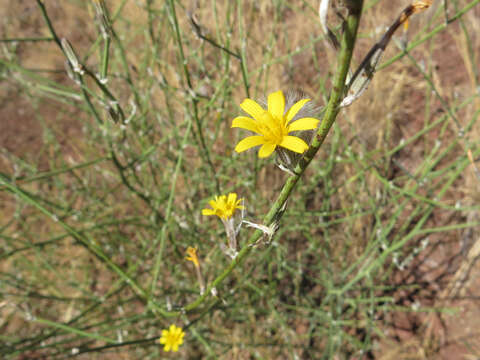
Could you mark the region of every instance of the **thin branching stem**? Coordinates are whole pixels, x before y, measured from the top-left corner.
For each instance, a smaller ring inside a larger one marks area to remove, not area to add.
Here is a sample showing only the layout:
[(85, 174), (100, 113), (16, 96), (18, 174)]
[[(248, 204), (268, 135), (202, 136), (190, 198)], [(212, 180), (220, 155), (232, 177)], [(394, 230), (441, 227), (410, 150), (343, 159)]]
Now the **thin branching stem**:
[(401, 52), (395, 55), (383, 63), (378, 67), (377, 71), (381, 70), (391, 65), (406, 55), (410, 51), (414, 48), (430, 39), (443, 30), (446, 29), (449, 24), (461, 18), (465, 14), (469, 11), (475, 6), (480, 3), (480, 0), (474, 0), (468, 4), (454, 15), (448, 19), (448, 23), (446, 22), (439, 25), (427, 34), (418, 40), (411, 42), (409, 46), (405, 49), (406, 51)]
[(173, 0), (169, 0), (170, 15), (174, 29), (176, 43), (178, 47), (178, 51), (182, 65), (185, 78), (191, 98), (193, 114), (193, 118), (195, 122), (201, 148), (207, 162), (211, 170), (211, 174), (213, 178), (217, 192), (220, 193), (220, 185), (216, 175), (216, 170), (210, 156), (210, 153), (206, 144), (199, 115), (198, 106), (198, 100), (194, 90), (188, 65), (184, 52), (182, 40), (174, 3)]
[[(264, 219), (264, 224), (271, 225), (278, 221), (284, 209), (285, 204), (301, 176), (310, 163), (314, 156), (319, 150), (338, 114), (339, 110), (339, 105), (344, 95), (345, 83), (351, 61), (360, 19), (363, 1), (357, 1), (358, 6), (351, 9), (345, 23), (344, 31), (341, 41), (341, 49), (339, 54), (336, 74), (334, 79), (330, 97), (325, 113), (315, 139), (311, 147), (307, 152), (303, 161), (295, 168), (296, 175), (289, 177), (282, 189), (277, 199)], [(197, 298), (195, 301), (184, 307), (184, 311), (190, 311), (195, 309), (199, 306), (208, 298), (210, 293), (225, 280), (236, 267), (241, 264), (251, 251), (255, 243), (264, 235), (262, 231), (257, 230), (240, 250), (237, 256), (216, 279), (209, 284), (205, 293)], [(181, 312), (169, 312), (167, 316), (178, 316)]]

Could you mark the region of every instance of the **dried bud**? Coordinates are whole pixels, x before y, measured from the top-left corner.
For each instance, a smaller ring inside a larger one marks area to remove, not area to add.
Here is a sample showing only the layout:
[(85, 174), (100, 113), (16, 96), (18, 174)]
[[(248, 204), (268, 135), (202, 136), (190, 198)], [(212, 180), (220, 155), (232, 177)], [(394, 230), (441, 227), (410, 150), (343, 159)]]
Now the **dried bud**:
[(71, 45), (67, 39), (63, 38), (61, 40), (61, 45), (65, 55), (67, 58), (71, 66), (73, 71), (78, 74), (83, 75), (84, 73), (82, 66), (78, 60), (78, 58)]
[(93, 0), (96, 15), (96, 19), (99, 24), (102, 34), (104, 38), (108, 38), (110, 36), (111, 32), (111, 24), (109, 18), (108, 11), (104, 0)]

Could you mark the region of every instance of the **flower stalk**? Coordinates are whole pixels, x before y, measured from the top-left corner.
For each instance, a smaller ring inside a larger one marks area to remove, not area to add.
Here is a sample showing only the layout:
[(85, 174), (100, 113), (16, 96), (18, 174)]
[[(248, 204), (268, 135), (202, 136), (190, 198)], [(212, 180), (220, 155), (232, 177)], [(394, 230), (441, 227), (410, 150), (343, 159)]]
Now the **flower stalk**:
[(185, 259), (192, 262), (193, 263), (195, 268), (198, 281), (200, 288), (200, 295), (203, 295), (205, 291), (205, 282), (202, 274), (201, 271), (200, 263), (197, 254), (197, 249), (192, 247), (188, 247), (186, 252), (188, 256)]
[[(293, 189), (303, 173), (319, 149), (325, 139), (339, 112), (339, 105), (344, 95), (345, 82), (352, 57), (355, 41), (360, 19), (363, 0), (358, 0), (356, 6), (351, 8), (344, 25), (344, 32), (341, 39), (341, 47), (339, 55), (336, 73), (334, 79), (331, 94), (320, 127), (317, 131), (312, 144), (305, 154), (304, 158), (299, 162), (295, 169), (295, 175), (290, 176), (283, 187), (277, 199), (265, 217), (263, 222), (267, 227), (274, 222), (278, 221), (284, 209), (285, 204)], [(204, 302), (213, 288), (217, 288), (224, 280), (248, 255), (254, 247), (252, 245), (256, 243), (265, 233), (261, 230), (256, 230), (240, 250), (238, 254), (218, 277), (209, 284), (204, 294), (188, 305), (184, 307), (184, 311), (190, 311), (196, 308)], [(172, 316), (178, 314), (178, 312), (171, 312)]]
[(220, 218), (225, 228), (228, 241), (228, 247), (221, 243), (220, 242), (220, 247), (226, 255), (233, 259), (237, 256), (237, 243), (236, 236), (239, 229), (235, 229), (235, 220), (234, 216), (237, 210), (242, 210), (241, 216), (240, 225), (243, 219), (243, 211), (245, 207), (242, 204), (244, 199), (237, 199), (237, 193), (230, 193), (227, 195), (216, 196), (214, 200), (210, 200), (209, 204), (211, 208), (206, 208), (202, 210), (202, 214), (206, 216), (214, 215)]

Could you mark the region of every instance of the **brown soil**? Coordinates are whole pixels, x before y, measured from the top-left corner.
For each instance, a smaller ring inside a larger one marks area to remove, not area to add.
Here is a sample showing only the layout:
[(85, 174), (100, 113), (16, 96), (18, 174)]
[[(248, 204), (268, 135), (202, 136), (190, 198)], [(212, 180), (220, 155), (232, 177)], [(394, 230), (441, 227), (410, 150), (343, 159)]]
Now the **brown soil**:
[[(423, 313), (398, 313), (386, 319), (391, 325), (385, 333), (386, 337), (380, 344), (376, 355), (378, 359), (441, 359), (456, 360), (473, 359), (472, 354), (480, 355), (480, 264), (477, 260), (480, 255), (480, 230), (461, 231), (445, 242), (445, 237), (435, 236), (430, 237), (430, 249), (424, 253), (429, 257), (420, 258), (415, 266), (407, 272), (398, 274), (399, 282), (421, 283), (424, 287), (413, 297), (405, 292), (406, 299), (399, 294), (399, 304), (426, 307), (442, 307), (455, 310), (455, 314)], [(51, 124), (55, 122), (56, 106), (51, 102), (33, 103), (23, 95), (18, 95), (15, 85), (8, 81), (0, 84), (0, 170), (8, 173), (12, 171), (8, 166), (9, 162), (2, 158), (3, 152), (41, 164), (46, 158), (41, 159), (43, 146), (43, 129), (38, 119), (38, 115)], [(454, 37), (461, 30), (457, 23), (448, 30), (437, 35), (433, 58), (436, 64), (435, 80), (442, 94), (448, 101), (456, 93), (460, 94), (471, 93), (471, 74), (466, 70), (465, 63)], [(0, 12), (10, 21), (1, 30), (1, 37), (22, 36), (45, 36), (45, 30), (34, 1), (0, 2)], [(52, 43), (33, 46), (21, 43), (15, 52), (25, 67), (40, 67), (48, 69), (63, 69), (63, 58)], [(88, 35), (79, 30), (86, 26), (76, 12), (79, 8), (71, 8), (51, 2), (46, 2), (56, 19), (56, 28), (63, 29), (63, 34), (78, 46), (88, 46)], [(400, 136), (407, 137), (423, 127), (424, 91), (412, 91), (409, 103), (398, 123)], [(69, 146), (68, 139), (82, 135), (81, 126), (73, 114), (68, 121), (56, 125), (65, 153), (74, 154), (74, 150)], [(408, 168), (415, 168), (414, 160), (420, 155), (414, 154), (404, 154), (396, 160)], [(306, 83), (308, 88), (315, 86), (308, 81), (315, 78), (304, 71), (295, 82)], [(305, 69), (312, 67), (310, 60), (300, 57), (294, 58), (295, 65)], [(431, 220), (437, 224), (449, 222), (439, 214)], [(434, 111), (443, 112), (442, 105), (436, 100)], [(423, 81), (421, 75), (414, 70), (413, 78)], [(475, 48), (478, 60), (480, 48)], [(478, 216), (467, 221), (479, 221)], [(408, 61), (404, 61), (402, 66), (409, 66)], [(470, 166), (466, 171), (474, 172)], [(63, 73), (63, 79), (69, 81)]]

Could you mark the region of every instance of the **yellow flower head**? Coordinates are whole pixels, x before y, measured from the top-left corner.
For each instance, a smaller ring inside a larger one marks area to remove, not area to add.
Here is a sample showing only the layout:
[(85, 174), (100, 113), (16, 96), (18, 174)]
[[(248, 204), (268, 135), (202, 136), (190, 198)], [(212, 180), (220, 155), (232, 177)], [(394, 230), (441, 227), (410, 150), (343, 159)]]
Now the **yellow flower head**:
[(234, 150), (239, 153), (256, 146), (262, 145), (258, 154), (261, 159), (270, 156), (278, 146), (282, 147), (297, 153), (302, 153), (308, 148), (308, 144), (300, 138), (288, 134), (295, 131), (310, 130), (317, 128), (319, 120), (311, 117), (302, 118), (291, 122), (300, 110), (311, 99), (303, 99), (292, 105), (289, 109), (285, 110), (285, 97), (282, 91), (278, 91), (268, 95), (268, 110), (263, 109), (256, 101), (247, 98), (239, 106), (252, 117), (239, 116), (234, 119), (231, 128), (235, 127), (247, 129), (260, 135), (250, 136), (240, 141)]
[(159, 343), (164, 345), (164, 351), (169, 352), (167, 351), (177, 352), (179, 347), (179, 346), (183, 344), (183, 338), (185, 334), (182, 329), (183, 328), (178, 327), (173, 324), (171, 324), (168, 330), (162, 330), (162, 335), (160, 339), (159, 338)]
[(215, 200), (211, 200), (209, 203), (212, 209), (206, 208), (202, 210), (202, 214), (207, 216), (214, 215), (219, 217), (224, 220), (232, 218), (237, 208), (238, 209), (244, 209), (244, 206), (240, 205), (243, 199), (237, 199), (237, 193), (229, 193), (227, 198), (227, 195), (216, 196)]
[(197, 255), (197, 249), (192, 247), (188, 247), (186, 252), (188, 256), (185, 259), (189, 261), (192, 261), (196, 267), (199, 267), (199, 261)]

